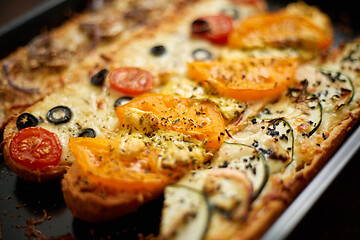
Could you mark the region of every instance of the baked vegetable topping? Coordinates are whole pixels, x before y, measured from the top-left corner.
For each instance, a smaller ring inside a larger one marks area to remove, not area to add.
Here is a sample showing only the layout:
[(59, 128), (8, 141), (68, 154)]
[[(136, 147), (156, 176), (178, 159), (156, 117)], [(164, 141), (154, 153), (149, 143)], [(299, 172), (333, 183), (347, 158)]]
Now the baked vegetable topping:
[(133, 149), (134, 153), (130, 154), (122, 151), (121, 142), (116, 140), (96, 138), (70, 138), (69, 143), (69, 147), (77, 162), (91, 180), (93, 184), (101, 188), (105, 188), (111, 191), (126, 191), (130, 192), (139, 191), (154, 191), (158, 192), (162, 190), (166, 184), (170, 183), (171, 179), (168, 171), (161, 169), (158, 164), (159, 152), (155, 149), (151, 149), (143, 145), (143, 147), (138, 149)]
[(192, 24), (191, 28), (191, 32), (193, 36), (205, 39), (213, 43), (222, 45), (227, 43), (228, 36), (232, 28), (232, 18), (226, 15), (216, 15), (214, 16), (206, 16), (196, 19)]
[(18, 116), (16, 123), (18, 130), (21, 130), (28, 127), (33, 127), (37, 126), (39, 122), (37, 118), (33, 115), (29, 113), (22, 113), (22, 114)]
[(132, 97), (124, 96), (126, 97), (121, 97), (116, 100), (114, 104), (114, 107), (117, 107), (125, 104), (129, 102), (134, 98)]
[(161, 223), (162, 235), (167, 239), (187, 240), (188, 239), (200, 240), (204, 238), (209, 226), (211, 215), (211, 207), (207, 196), (201, 191), (187, 186), (177, 185), (170, 185), (165, 188), (165, 198), (162, 221)]
[(33, 170), (39, 169), (43, 169), (50, 166), (57, 166), (61, 158), (62, 150), (61, 144), (57, 136), (53, 133), (43, 128), (39, 127), (29, 127), (23, 129), (16, 134), (11, 141), (9, 149), (11, 158), (17, 163)]
[(309, 117), (308, 124), (311, 126), (310, 131), (308, 134), (309, 138), (313, 133), (315, 133), (321, 124), (322, 120), (322, 106), (320, 102), (316, 101), (308, 101), (307, 104), (309, 107)]
[(41, 67), (60, 68), (64, 68), (68, 66), (71, 61), (72, 53), (68, 49), (58, 46), (52, 37), (49, 33), (45, 33), (33, 39), (29, 44), (28, 59), (29, 64), (33, 69)]
[(227, 15), (228, 16), (235, 20), (239, 18), (240, 17), (240, 13), (239, 12), (236, 8), (232, 7), (227, 7), (221, 10), (221, 14)]
[(134, 99), (130, 102), (122, 106), (118, 106), (115, 110), (119, 120), (120, 124), (123, 124), (123, 118), (124, 114), (129, 108), (133, 108), (154, 113), (159, 120), (158, 128), (168, 129), (190, 135), (200, 140), (207, 140), (207, 148), (219, 148), (223, 142), (225, 130), (224, 121), (218, 108), (213, 104), (207, 101), (200, 101), (160, 94), (145, 94)]
[(195, 61), (200, 61), (211, 60), (213, 57), (212, 53), (205, 49), (197, 48), (199, 49), (195, 49), (192, 53), (192, 55)]
[(12, 66), (14, 63), (13, 61), (5, 61), (2, 66), (3, 68), (4, 73), (8, 83), (11, 87), (19, 91), (26, 93), (32, 94), (36, 94), (40, 93), (40, 89), (39, 88), (35, 88), (27, 87), (20, 86), (16, 83), (11, 74), (11, 70)]
[(162, 45), (158, 45), (153, 47), (152, 47), (150, 51), (152, 55), (156, 56), (160, 56), (166, 53), (166, 48)]
[(269, 174), (276, 173), (288, 166), (293, 161), (294, 145), (294, 131), (289, 122), (282, 118), (277, 118), (269, 120), (267, 118), (266, 120), (258, 118), (249, 118), (239, 133), (233, 134), (233, 138), (238, 143), (250, 145), (256, 149), (265, 156), (269, 167)]
[[(210, 169), (208, 170), (200, 170), (189, 173), (176, 185), (166, 187), (165, 192), (165, 198), (160, 231), (160, 237), (167, 239), (202, 239), (206, 238), (213, 239), (227, 239), (231, 234), (233, 230), (227, 228), (229, 222), (234, 222), (240, 223), (246, 219), (248, 215), (252, 198), (253, 189), (249, 178), (242, 172), (235, 169)], [(229, 231), (220, 231), (225, 229)]]
[(147, 71), (139, 68), (133, 67), (120, 67), (110, 72), (109, 76), (110, 86), (114, 89), (118, 91), (132, 96), (136, 96), (145, 93), (149, 91), (153, 88), (153, 82), (154, 84), (153, 76)]
[(213, 164), (215, 169), (220, 168), (220, 169), (225, 168), (238, 170), (244, 172), (248, 176), (251, 181), (253, 186), (254, 192), (253, 198), (256, 198), (261, 192), (267, 182), (269, 175), (269, 168), (267, 160), (263, 153), (259, 150), (254, 147), (245, 144), (225, 142), (220, 149), (215, 155), (213, 160)]
[(78, 136), (79, 137), (87, 137), (94, 138), (96, 137), (96, 133), (94, 129), (90, 128), (87, 128), (83, 130)]
[(209, 85), (212, 90), (221, 95), (225, 95), (240, 100), (256, 100), (276, 96), (283, 92), (292, 81), (298, 64), (296, 59), (284, 59), (262, 58), (246, 58), (246, 59), (205, 62), (196, 62), (188, 63), (188, 73), (191, 78), (201, 82), (205, 85)]
[(354, 96), (355, 89), (351, 79), (340, 72), (336, 72), (322, 69), (320, 73), (326, 77), (328, 81), (326, 84), (326, 89), (315, 94), (321, 101), (325, 102), (330, 100), (334, 102), (338, 102), (334, 108), (338, 109), (350, 103)]
[(272, 173), (277, 172), (287, 166), (293, 161), (294, 143), (294, 135), (293, 130), (289, 122), (282, 118), (268, 120), (268, 125), (266, 129), (266, 135), (272, 137), (273, 141), (255, 142), (254, 140), (253, 146), (263, 153), (271, 164), (270, 167), (270, 172)]
[(72, 117), (72, 113), (70, 109), (68, 107), (64, 106), (58, 106), (49, 110), (47, 114), (47, 119), (51, 122), (55, 124), (60, 124), (68, 122), (71, 118)]
[(332, 32), (329, 33), (319, 27), (304, 17), (300, 16), (292, 15), (288, 13), (279, 11), (281, 12), (269, 13), (250, 17), (245, 19), (238, 24), (229, 35), (228, 45), (231, 47), (242, 48), (253, 48), (269, 46), (282, 47), (282, 46), (299, 47), (311, 50), (326, 50), (332, 45)]
[(98, 73), (91, 77), (91, 81), (90, 79), (91, 84), (96, 85), (94, 86), (99, 86), (103, 85), (105, 79), (108, 73), (108, 70), (106, 69), (102, 69), (102, 70), (98, 72)]

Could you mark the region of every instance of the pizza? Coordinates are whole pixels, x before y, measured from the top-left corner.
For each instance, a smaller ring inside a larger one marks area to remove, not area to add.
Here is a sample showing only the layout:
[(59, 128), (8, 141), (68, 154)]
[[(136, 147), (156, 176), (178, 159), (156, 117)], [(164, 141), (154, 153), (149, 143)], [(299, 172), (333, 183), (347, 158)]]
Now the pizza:
[[(84, 46), (81, 31), (92, 31), (92, 39), (86, 38), (88, 56), (77, 55), (66, 65), (54, 72), (51, 59), (33, 61), (31, 53), (19, 66), (14, 59), (24, 51), (33, 49), (32, 45), (18, 51), (3, 61), (3, 77), (13, 93), (30, 94), (29, 98), (4, 98), (9, 106), (16, 106), (17, 101), (26, 101), (27, 109), (11, 107), (6, 111), (3, 148), (5, 163), (21, 178), (37, 182), (60, 179), (66, 204), (76, 218), (91, 222), (108, 221), (135, 211), (148, 202), (163, 196), (164, 200), (159, 233), (159, 239), (255, 239), (261, 236), (316, 174), (331, 156), (360, 117), (359, 39), (347, 43), (329, 53), (333, 40), (333, 30), (329, 18), (318, 9), (301, 2), (291, 4), (275, 12), (265, 12), (266, 2), (258, 0), (200, 0), (196, 1), (173, 1), (165, 6), (160, 1), (153, 5), (148, 2), (114, 1), (97, 12), (86, 13), (50, 34), (59, 34), (59, 43), (66, 42), (64, 35), (59, 33), (71, 25), (79, 38), (77, 46)], [(14, 84), (13, 76), (15, 69), (18, 77), (33, 74), (35, 81), (45, 78), (42, 88), (55, 93), (48, 94), (43, 91), (27, 91)], [(125, 16), (135, 14), (138, 23), (114, 35), (110, 34), (119, 31), (118, 24), (106, 22), (113, 11), (120, 11)], [(74, 26), (85, 19), (102, 19), (96, 24), (82, 24)], [(148, 18), (141, 20), (142, 11), (145, 7)], [(107, 33), (113, 38), (105, 40)], [(16, 118), (9, 117), (17, 111)], [(94, 34), (100, 29), (101, 35)]]

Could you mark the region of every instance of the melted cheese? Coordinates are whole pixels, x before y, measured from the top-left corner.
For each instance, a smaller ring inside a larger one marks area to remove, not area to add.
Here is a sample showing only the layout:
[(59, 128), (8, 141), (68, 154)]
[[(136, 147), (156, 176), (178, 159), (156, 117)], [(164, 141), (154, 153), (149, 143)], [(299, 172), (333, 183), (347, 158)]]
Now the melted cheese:
[[(124, 144), (123, 149), (129, 149), (133, 152), (133, 148), (139, 148), (131, 142), (135, 141), (122, 141), (122, 139), (136, 139), (140, 140), (147, 146), (151, 148), (160, 149), (161, 151), (159, 163), (163, 168), (175, 168), (179, 166), (183, 166), (193, 168), (199, 167), (204, 161), (206, 155), (205, 146), (205, 141), (201, 141), (182, 133), (165, 129), (158, 129), (158, 123), (159, 121), (153, 113), (147, 112), (132, 108), (128, 109), (123, 116), (123, 126), (121, 126), (117, 138), (121, 141), (128, 144)], [(124, 151), (122, 152), (129, 152), (128, 150)]]
[(201, 100), (209, 100), (216, 104), (219, 108), (224, 118), (229, 121), (233, 120), (240, 116), (240, 114), (244, 112), (246, 108), (246, 104), (244, 103), (228, 97), (214, 95), (210, 93), (206, 93), (204, 89), (197, 82), (184, 78), (175, 78), (163, 87), (161, 91), (163, 93), (171, 95), (175, 95), (187, 98), (191, 98)]
[[(116, 68), (122, 66), (135, 66), (142, 67), (155, 74), (160, 73), (162, 74), (175, 72), (179, 74), (185, 74), (187, 69), (186, 62), (195, 61), (191, 53), (197, 49), (206, 49), (212, 53), (214, 59), (219, 58), (220, 52), (224, 47), (212, 44), (205, 40), (191, 37), (190, 30), (190, 26), (194, 20), (202, 16), (217, 15), (227, 8), (233, 8), (237, 10), (241, 19), (254, 14), (253, 6), (247, 5), (236, 6), (229, 1), (217, 0), (207, 1), (203, 1), (195, 5), (187, 12), (183, 14), (183, 17), (176, 19), (175, 23), (164, 26), (155, 34), (150, 34), (144, 36), (136, 41), (131, 42), (119, 50), (120, 49), (113, 49), (111, 54), (114, 61), (112, 68)], [(166, 53), (160, 56), (154, 56), (150, 54), (150, 48), (158, 45), (163, 45), (166, 49)]]
[[(91, 128), (95, 130), (97, 137), (110, 137), (118, 125), (118, 120), (114, 110), (114, 104), (117, 98), (121, 96), (121, 94), (112, 91), (108, 91), (100, 87), (93, 86), (89, 83), (78, 83), (66, 87), (59, 92), (49, 96), (32, 107), (31, 114), (42, 119), (38, 126), (46, 129), (54, 133), (58, 136), (62, 146), (63, 152), (61, 158), (60, 164), (71, 163), (75, 160), (69, 151), (68, 144), (69, 137), (77, 137), (85, 128)], [(54, 107), (59, 106), (60, 105), (66, 106), (71, 109), (72, 115), (70, 121), (62, 124), (55, 124), (48, 121), (46, 117), (48, 111)]]

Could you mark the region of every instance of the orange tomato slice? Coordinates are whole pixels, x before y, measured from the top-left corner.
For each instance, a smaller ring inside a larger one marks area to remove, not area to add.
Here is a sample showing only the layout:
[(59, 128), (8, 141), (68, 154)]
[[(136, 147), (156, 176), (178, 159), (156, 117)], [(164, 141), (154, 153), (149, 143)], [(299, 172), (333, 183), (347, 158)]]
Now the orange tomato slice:
[(284, 12), (278, 12), (274, 13), (269, 13), (247, 18), (240, 22), (232, 31), (229, 36), (228, 43), (229, 47), (244, 48), (252, 48), (270, 46), (281, 47), (285, 46), (300, 47), (311, 50), (326, 50), (332, 45), (332, 32), (329, 33), (317, 26), (309, 20), (304, 17), (292, 15)]
[(77, 164), (83, 169), (85, 173), (91, 180), (93, 184), (97, 185), (101, 188), (106, 188), (107, 190), (132, 192), (137, 191), (161, 191), (165, 185), (170, 183), (172, 179), (169, 177), (169, 173), (161, 169), (159, 169), (157, 160), (159, 152), (155, 149), (146, 149), (137, 155), (130, 159), (123, 159), (117, 150), (119, 142), (115, 140), (96, 138), (70, 138), (69, 143), (69, 147), (76, 160)]
[(130, 108), (135, 108), (140, 110), (153, 112), (159, 119), (159, 128), (168, 129), (190, 135), (200, 140), (206, 140), (207, 142), (206, 147), (216, 149), (220, 147), (223, 141), (225, 133), (225, 125), (220, 111), (213, 103), (205, 101), (198, 101), (186, 98), (182, 98), (161, 94), (145, 94), (134, 99), (125, 105), (119, 106), (115, 109), (116, 113), (121, 124), (122, 124), (123, 114)]
[(283, 92), (293, 79), (297, 66), (297, 60), (295, 59), (248, 58), (247, 59), (207, 62), (196, 62), (188, 63), (188, 74), (191, 78), (201, 82), (206, 85), (207, 83), (215, 93), (228, 96), (242, 101), (255, 100), (276, 96)]

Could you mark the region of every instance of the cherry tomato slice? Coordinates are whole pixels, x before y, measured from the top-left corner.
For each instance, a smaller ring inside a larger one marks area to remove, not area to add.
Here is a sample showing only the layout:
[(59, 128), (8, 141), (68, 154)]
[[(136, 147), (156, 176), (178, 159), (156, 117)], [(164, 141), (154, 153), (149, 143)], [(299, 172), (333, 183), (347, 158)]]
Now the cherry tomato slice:
[(214, 16), (207, 16), (196, 19), (192, 24), (191, 29), (193, 36), (206, 39), (212, 43), (222, 45), (227, 43), (228, 36), (232, 29), (232, 20), (230, 16), (224, 15), (216, 15)]
[(120, 67), (110, 72), (109, 76), (110, 86), (114, 89), (121, 92), (129, 95), (136, 96), (142, 94), (151, 90), (154, 82), (153, 77), (148, 71), (139, 68), (133, 67)]
[(61, 157), (62, 151), (61, 143), (56, 134), (53, 133), (43, 128), (39, 127), (29, 127), (23, 129), (16, 134), (13, 138), (10, 143), (10, 155), (13, 160), (17, 163), (28, 168), (33, 169), (42, 169), (49, 166), (54, 166), (58, 165)]

